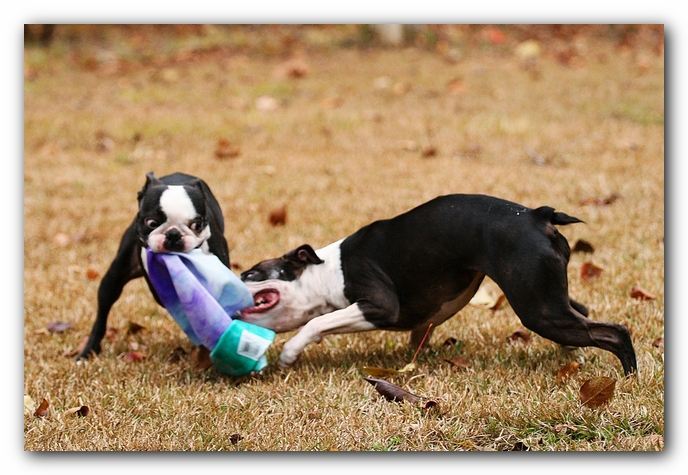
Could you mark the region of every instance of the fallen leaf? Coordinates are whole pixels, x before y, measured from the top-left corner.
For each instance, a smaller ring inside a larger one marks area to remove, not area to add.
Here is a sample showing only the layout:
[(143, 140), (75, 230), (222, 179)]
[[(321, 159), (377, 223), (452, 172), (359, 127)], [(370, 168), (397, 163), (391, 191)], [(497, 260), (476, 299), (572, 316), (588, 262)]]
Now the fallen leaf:
[(91, 280), (95, 280), (99, 278), (100, 274), (96, 270), (89, 268), (86, 271), (86, 277)]
[(146, 329), (145, 327), (141, 325), (131, 321), (128, 321), (127, 335), (133, 335), (142, 331)]
[(508, 338), (508, 340), (513, 341), (520, 340), (527, 344), (531, 341), (531, 337), (528, 331), (524, 328), (517, 328), (517, 329), (513, 331), (511, 335)]
[(660, 337), (656, 339), (655, 339), (652, 344), (653, 347), (664, 347), (664, 337)]
[(123, 357), (124, 362), (125, 361), (134, 362), (139, 362), (145, 359), (147, 357), (144, 353), (136, 351), (132, 351), (128, 353)]
[(580, 367), (580, 363), (574, 362), (569, 362), (561, 367), (558, 371), (556, 379), (557, 383), (562, 382), (577, 371), (578, 371)]
[(450, 80), (447, 86), (449, 93), (456, 95), (464, 93), (466, 88), (465, 83), (462, 79), (456, 78), (451, 80)]
[(616, 379), (604, 376), (600, 376), (587, 380), (580, 389), (580, 397), (581, 403), (591, 408), (596, 408), (608, 402), (614, 395)]
[(451, 364), (456, 368), (462, 368), (464, 369), (470, 367), (470, 364), (467, 359), (462, 356), (458, 355), (451, 359), (444, 359)]
[(183, 347), (179, 346), (178, 346), (171, 352), (167, 359), (167, 362), (174, 363), (178, 362), (180, 361), (182, 356), (187, 354)]
[(655, 300), (656, 296), (640, 287), (635, 286), (631, 289), (630, 296), (633, 298), (641, 300)]
[[(383, 397), (389, 401), (395, 401), (399, 402), (408, 401), (414, 404), (422, 402), (422, 398), (399, 387), (385, 380), (372, 378), (363, 378), (367, 381), (372, 384), (375, 388)], [(421, 407), (425, 409), (435, 406), (437, 402), (432, 400), (428, 400)]]
[[(399, 373), (410, 372), (415, 370), (416, 369), (416, 365), (414, 361), (412, 361), (403, 367), (402, 369), (398, 370)], [(415, 361), (415, 356), (414, 359)]]
[(90, 410), (88, 406), (82, 405), (82, 406), (71, 408), (65, 411), (65, 414), (70, 415), (76, 415), (81, 417), (85, 417), (89, 414)]
[(202, 345), (192, 351), (191, 355), (191, 359), (194, 365), (194, 368), (201, 370), (205, 370), (212, 366), (212, 362), (210, 358), (210, 350)]
[(575, 244), (571, 250), (571, 252), (594, 253), (594, 247), (588, 242), (584, 240), (578, 239)]
[(290, 78), (297, 79), (305, 77), (308, 75), (309, 69), (305, 61), (299, 58), (295, 58), (286, 61), (276, 67), (274, 71), (274, 76), (278, 78)]
[(616, 193), (612, 193), (612, 194), (608, 196), (603, 198), (595, 197), (585, 199), (580, 202), (581, 205), (589, 205), (591, 204), (597, 206), (606, 206), (612, 204), (620, 198), (620, 194)]
[(239, 147), (228, 140), (224, 139), (220, 139), (217, 143), (214, 153), (216, 158), (221, 159), (230, 158), (234, 158), (240, 155), (241, 151)]
[(67, 322), (56, 321), (54, 322), (50, 322), (46, 327), (49, 332), (54, 333), (61, 333), (74, 328), (74, 324)]
[(321, 106), (324, 108), (329, 109), (333, 109), (339, 107), (343, 104), (343, 100), (338, 96), (332, 96), (324, 98), (321, 102)]
[(45, 417), (48, 415), (48, 411), (50, 404), (47, 400), (48, 399), (43, 399), (42, 403), (39, 406), (35, 411), (34, 414), (35, 417)]
[(503, 31), (497, 28), (489, 27), (484, 30), (484, 35), (492, 44), (497, 45), (503, 44), (506, 40), (507, 36)]
[(369, 376), (376, 378), (391, 376), (399, 373), (399, 371), (394, 369), (390, 369), (378, 367), (374, 367), (364, 366), (363, 371)]
[(119, 339), (119, 335), (120, 331), (116, 328), (109, 325), (106, 329), (105, 337), (108, 341), (113, 342), (117, 341)]
[(243, 440), (244, 437), (237, 433), (230, 435), (230, 442), (234, 445), (236, 445), (239, 441)]
[(437, 155), (437, 151), (438, 152), (436, 147), (429, 145), (431, 146), (424, 147), (422, 151), (422, 157), (427, 158), (433, 157)]
[(286, 209), (286, 205), (284, 205), (279, 208), (277, 208), (271, 211), (269, 217), (269, 221), (272, 226), (282, 226), (286, 223), (287, 213)]
[(385, 380), (366, 377), (364, 379), (374, 386), (377, 391), (387, 400), (400, 402), (407, 400), (412, 403), (416, 403), (420, 401), (420, 397), (405, 390)]
[(600, 276), (603, 270), (590, 262), (587, 262), (582, 265), (581, 270), (581, 278), (586, 281), (596, 278)]

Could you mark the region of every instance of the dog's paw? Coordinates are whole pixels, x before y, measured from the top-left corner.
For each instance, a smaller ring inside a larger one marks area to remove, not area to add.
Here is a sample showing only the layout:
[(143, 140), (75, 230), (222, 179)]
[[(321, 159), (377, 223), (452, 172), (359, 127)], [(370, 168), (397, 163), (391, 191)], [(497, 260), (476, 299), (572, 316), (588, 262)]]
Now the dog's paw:
[(281, 368), (287, 368), (293, 366), (301, 355), (301, 352), (289, 347), (288, 342), (286, 343), (281, 352), (279, 357), (278, 364)]

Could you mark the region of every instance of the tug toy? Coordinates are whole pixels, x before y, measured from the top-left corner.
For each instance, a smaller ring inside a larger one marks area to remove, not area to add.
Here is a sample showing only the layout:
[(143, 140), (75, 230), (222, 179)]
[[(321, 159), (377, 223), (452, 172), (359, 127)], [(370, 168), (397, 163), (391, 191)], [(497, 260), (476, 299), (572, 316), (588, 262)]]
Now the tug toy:
[(265, 353), (276, 335), (273, 331), (231, 318), (236, 314), (246, 308), (254, 305), (253, 297), (243, 282), (214, 255), (204, 253), (199, 249), (184, 253), (157, 253), (147, 249), (146, 262), (149, 278), (162, 303), (180, 327), (197, 346), (204, 346), (211, 351), (210, 358), (213, 364), (219, 371), (234, 376), (243, 376), (268, 366)]

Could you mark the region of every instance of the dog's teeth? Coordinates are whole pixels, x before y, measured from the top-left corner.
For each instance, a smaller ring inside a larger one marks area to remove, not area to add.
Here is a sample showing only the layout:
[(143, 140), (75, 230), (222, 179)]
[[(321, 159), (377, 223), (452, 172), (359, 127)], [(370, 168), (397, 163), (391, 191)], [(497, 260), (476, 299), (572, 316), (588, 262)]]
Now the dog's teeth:
[(266, 301), (264, 298), (260, 298), (255, 301), (256, 305), (261, 305), (267, 302)]

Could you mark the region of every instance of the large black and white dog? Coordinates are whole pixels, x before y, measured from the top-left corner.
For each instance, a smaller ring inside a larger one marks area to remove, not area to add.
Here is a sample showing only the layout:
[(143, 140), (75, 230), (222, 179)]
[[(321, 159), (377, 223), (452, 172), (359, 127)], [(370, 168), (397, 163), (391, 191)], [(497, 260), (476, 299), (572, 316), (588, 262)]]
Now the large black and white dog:
[(315, 251), (308, 245), (303, 245), (279, 258), (262, 261), (240, 275), (255, 297), (256, 306), (245, 310), (241, 319), (280, 332), (304, 327), (284, 345), (279, 358), (280, 366), (291, 366), (307, 346), (329, 334), (379, 330), (411, 331), (411, 343), (417, 346), (428, 331), (454, 315), (470, 301), (486, 275), (497, 283), (522, 323), (537, 334), (563, 345), (574, 346), (595, 346), (611, 352), (619, 358), (626, 375), (637, 370), (636, 356), (626, 326), (590, 320), (586, 307), (569, 298), (567, 272), (570, 250), (568, 242), (555, 226), (582, 221), (546, 206), (533, 209), (494, 197), (456, 194), (437, 198), (394, 218), (374, 222), (346, 238)]
[(155, 300), (162, 305), (146, 274), (144, 263), (146, 248), (159, 252), (188, 252), (197, 248), (217, 256), (224, 265), (230, 266), (228, 245), (224, 237), (224, 220), (220, 206), (205, 182), (198, 178), (177, 172), (157, 179), (153, 172), (148, 172), (143, 188), (138, 192), (139, 210), (134, 220), (124, 233), (115, 257), (99, 286), (97, 316), (85, 348), (78, 356), (78, 360), (100, 352), (102, 340), (105, 334), (108, 315), (114, 303), (119, 299), (126, 283), (133, 279), (145, 276)]

